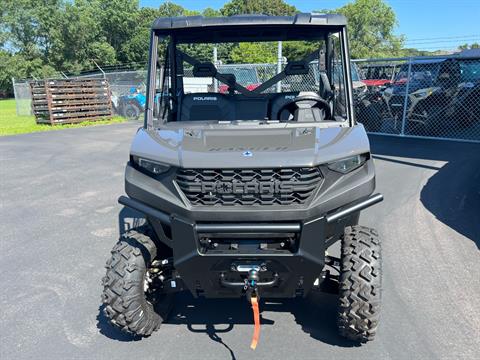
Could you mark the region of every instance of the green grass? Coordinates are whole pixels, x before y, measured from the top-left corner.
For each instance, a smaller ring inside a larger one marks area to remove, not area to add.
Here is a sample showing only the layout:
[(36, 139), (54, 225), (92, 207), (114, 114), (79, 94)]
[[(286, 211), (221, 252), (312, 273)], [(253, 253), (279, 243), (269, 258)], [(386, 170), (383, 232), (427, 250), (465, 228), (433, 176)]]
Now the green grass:
[(69, 128), (77, 128), (87, 126), (91, 126), (125, 122), (124, 118), (117, 116), (107, 120), (93, 121), (88, 121), (77, 124), (52, 125), (40, 124), (36, 123), (34, 116), (17, 116), (16, 113), (15, 99), (9, 99), (7, 100), (0, 100), (0, 136), (46, 131), (59, 130)]

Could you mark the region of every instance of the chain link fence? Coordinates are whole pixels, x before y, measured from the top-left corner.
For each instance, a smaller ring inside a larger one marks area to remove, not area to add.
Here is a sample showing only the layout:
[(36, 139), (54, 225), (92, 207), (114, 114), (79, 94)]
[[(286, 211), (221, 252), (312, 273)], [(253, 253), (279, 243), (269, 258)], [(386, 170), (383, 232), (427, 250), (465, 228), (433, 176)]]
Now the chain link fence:
[(31, 80), (21, 80), (19, 81), (12, 78), (16, 107), (16, 114), (19, 116), (23, 116), (32, 115), (32, 99), (30, 85)]
[[(456, 56), (410, 58), (354, 60), (352, 66), (356, 117), (370, 133), (475, 141), (480, 141), (480, 58)], [(140, 117), (145, 103), (145, 94), (146, 70), (86, 74), (78, 77), (105, 78), (109, 81), (115, 111), (118, 115), (130, 117)], [(279, 70), (277, 64), (245, 64), (243, 65), (218, 65), (218, 72), (233, 74), (239, 84), (251, 90), (275, 75)], [(316, 91), (319, 85), (319, 77), (318, 64), (311, 63), (312, 71), (307, 75), (289, 76), (265, 91), (278, 92)], [(213, 79), (202, 79), (194, 78), (191, 69), (186, 68), (184, 74), (185, 92), (228, 92), (227, 86)], [(31, 115), (31, 95), (28, 81), (13, 81), (18, 115)]]
[(456, 56), (430, 57), (395, 59), (360, 60), (354, 62), (360, 70), (360, 76), (367, 87), (367, 91), (356, 99), (356, 109), (357, 121), (363, 123), (367, 130), (372, 133), (390, 134), (408, 136), (475, 141), (480, 141), (480, 58)]

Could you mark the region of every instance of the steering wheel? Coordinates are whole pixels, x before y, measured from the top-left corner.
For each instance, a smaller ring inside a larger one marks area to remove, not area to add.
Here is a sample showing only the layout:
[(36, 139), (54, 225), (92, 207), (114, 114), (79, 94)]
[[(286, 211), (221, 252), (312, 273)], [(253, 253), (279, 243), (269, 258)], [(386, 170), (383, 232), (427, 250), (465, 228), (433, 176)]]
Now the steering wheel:
[(294, 115), (296, 110), (299, 109), (298, 103), (305, 102), (315, 102), (310, 108), (318, 108), (325, 111), (325, 118), (327, 119), (331, 118), (331, 109), (329, 103), (318, 94), (307, 94), (298, 96), (294, 99), (284, 104), (278, 111), (276, 115), (276, 119), (281, 120), (281, 116), (282, 112), (286, 110), (292, 115)]

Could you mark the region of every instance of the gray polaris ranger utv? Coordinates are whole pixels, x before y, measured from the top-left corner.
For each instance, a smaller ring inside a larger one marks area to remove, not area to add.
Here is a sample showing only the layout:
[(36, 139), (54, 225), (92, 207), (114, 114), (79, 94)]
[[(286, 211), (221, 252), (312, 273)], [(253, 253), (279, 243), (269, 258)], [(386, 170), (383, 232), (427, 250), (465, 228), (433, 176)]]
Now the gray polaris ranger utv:
[[(139, 129), (133, 141), (125, 176), (126, 196), (120, 196), (119, 203), (143, 213), (146, 219), (144, 225), (126, 232), (112, 251), (103, 283), (104, 312), (111, 322), (129, 333), (146, 336), (158, 328), (165, 317), (157, 308), (167, 308), (174, 292), (188, 290), (196, 297), (219, 298), (245, 297), (258, 305), (258, 298), (282, 298), (305, 297), (313, 290), (331, 289), (334, 283), (339, 294), (338, 325), (341, 335), (358, 342), (370, 341), (376, 332), (379, 316), (381, 273), (380, 241), (375, 230), (358, 225), (360, 211), (383, 200), (381, 194), (375, 194), (375, 172), (368, 139), (363, 126), (355, 123), (345, 17), (337, 15), (298, 14), (294, 16), (241, 16), (210, 18), (199, 17), (159, 18), (152, 24), (144, 127)], [(240, 50), (271, 51), (275, 60), (279, 40), (285, 49), (303, 49), (281, 66), (266, 64), (257, 66), (258, 84), (242, 78), (242, 71), (231, 71), (234, 62), (231, 53)], [(341, 242), (340, 258), (329, 256), (326, 249), (336, 242)]]

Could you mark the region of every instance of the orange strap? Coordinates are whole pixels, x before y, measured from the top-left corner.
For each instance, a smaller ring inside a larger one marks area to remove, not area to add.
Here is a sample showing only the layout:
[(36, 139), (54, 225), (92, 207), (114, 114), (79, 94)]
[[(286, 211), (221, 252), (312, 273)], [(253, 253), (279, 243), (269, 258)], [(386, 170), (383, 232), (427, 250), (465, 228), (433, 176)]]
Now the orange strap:
[(256, 347), (259, 339), (260, 331), (260, 323), (259, 306), (257, 298), (252, 296), (251, 298), (251, 302), (254, 318), (254, 332), (251, 344), (251, 349), (255, 350)]

